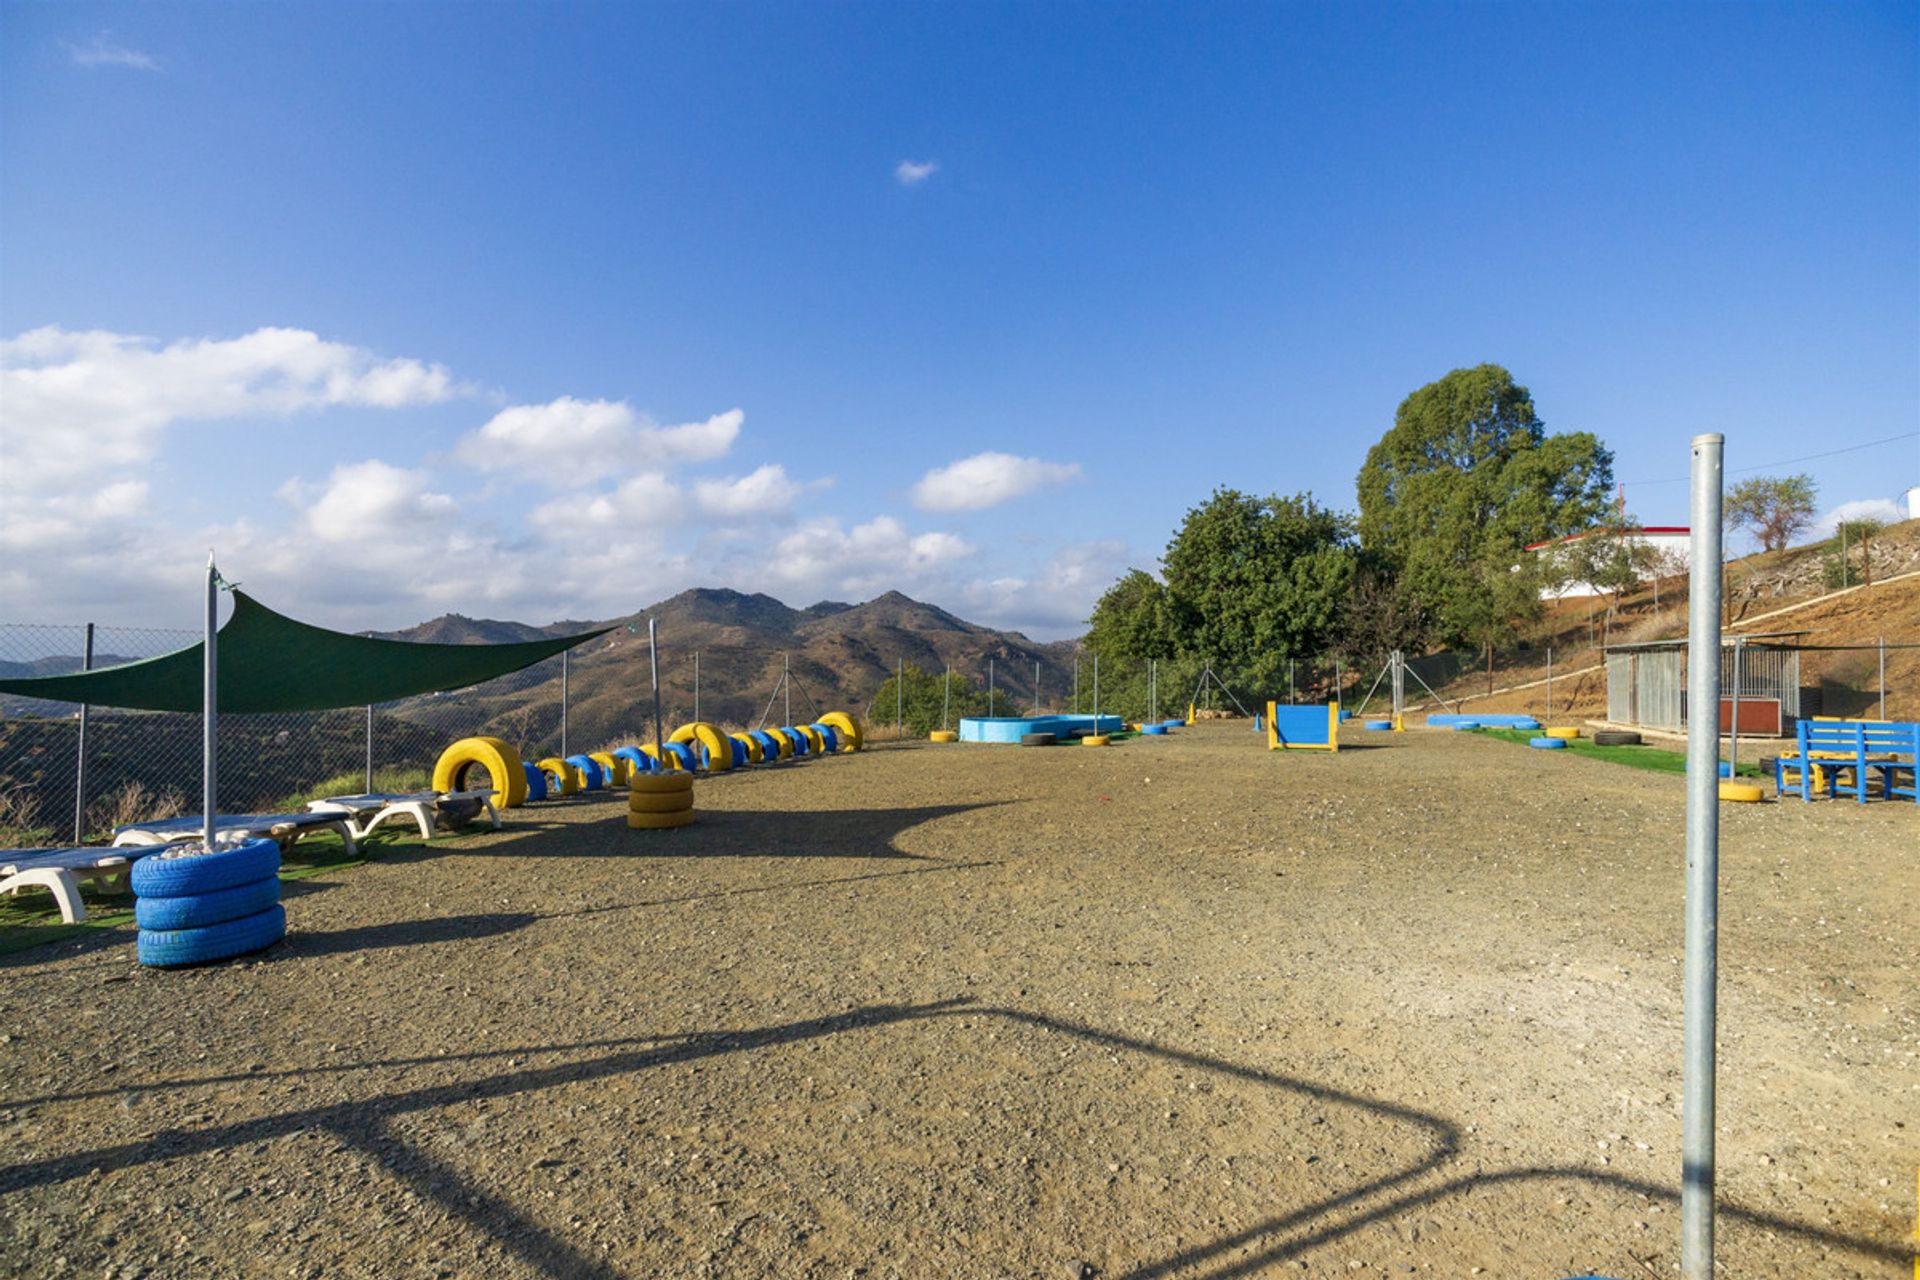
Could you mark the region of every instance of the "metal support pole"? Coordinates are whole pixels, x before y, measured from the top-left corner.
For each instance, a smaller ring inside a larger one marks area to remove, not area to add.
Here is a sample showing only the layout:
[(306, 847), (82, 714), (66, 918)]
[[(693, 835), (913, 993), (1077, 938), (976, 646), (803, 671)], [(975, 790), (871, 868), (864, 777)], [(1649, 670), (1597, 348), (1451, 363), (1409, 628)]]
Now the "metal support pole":
[(950, 685), (951, 673), (950, 664), (943, 671), (943, 707), (942, 728), (943, 732), (949, 728), (950, 712)]
[(1041, 713), (1041, 670), (1040, 663), (1036, 659), (1034, 678), (1034, 712), (1036, 716)]
[(562, 662), (561, 720), (560, 725), (560, 754), (563, 759), (568, 753), (569, 708), (570, 698), (570, 652), (564, 649), (561, 654)]
[(783, 725), (789, 725), (793, 724), (791, 705), (790, 653), (785, 653), (783, 657), (783, 665), (782, 688), (784, 692), (784, 714)]
[(1099, 728), (1099, 656), (1096, 652), (1094, 658), (1093, 681), (1093, 713), (1095, 720), (1094, 730), (1097, 735)]
[(365, 737), (365, 790), (370, 795), (374, 790), (374, 709), (371, 703), (366, 706)]
[(995, 664), (994, 659), (990, 656), (989, 667), (989, 717), (994, 716), (996, 708), (996, 687)]
[(693, 656), (693, 705), (694, 711), (693, 718), (695, 722), (701, 722), (700, 705), (700, 654), (696, 650)]
[(1886, 690), (1885, 659), (1886, 644), (1884, 635), (1877, 637), (1879, 671), (1878, 696), (1876, 718), (1884, 719), (1886, 715), (1884, 703)]
[(1546, 682), (1547, 712), (1549, 719), (1554, 715), (1553, 702), (1553, 663), (1551, 646), (1548, 646), (1546, 652)]
[(1080, 662), (1078, 653), (1076, 652), (1073, 671), (1073, 709), (1075, 714), (1079, 714), (1080, 698), (1080, 676), (1079, 672)]
[(1719, 834), (1718, 721), (1723, 548), (1722, 541), (1724, 436), (1704, 433), (1692, 441), (1689, 636), (1685, 938), (1683, 984), (1684, 1044), (1681, 1221), (1681, 1268), (1683, 1280), (1712, 1280), (1714, 1251), (1716, 998), (1717, 994), (1717, 910)]
[(896, 685), (896, 726), (897, 736), (904, 737), (904, 660), (900, 659), (897, 664)]
[(652, 618), (648, 618), (649, 654), (653, 702), (653, 715), (655, 734), (656, 758), (663, 759), (663, 737), (658, 668), (656, 621)]
[[(73, 841), (77, 846), (85, 839), (85, 815), (87, 800), (88, 732), (90, 716), (89, 704), (81, 703), (79, 712), (76, 774), (76, 790)], [(90, 622), (85, 625), (82, 660), (82, 671), (88, 671), (92, 669), (96, 625)]]
[(1344, 700), (1344, 681), (1343, 660), (1336, 657), (1335, 664), (1334, 703), (1337, 711), (1343, 708)]
[(209, 850), (213, 847), (217, 829), (217, 643), (219, 575), (210, 549), (207, 568), (203, 652), (203, 838)]
[(1295, 666), (1293, 658), (1288, 658), (1288, 704), (1293, 705), (1296, 701), (1295, 674)]
[[(1739, 733), (1739, 716), (1741, 696), (1743, 637), (1736, 637), (1733, 646), (1731, 678), (1732, 682), (1730, 717), (1730, 776), (1737, 776)], [(1717, 731), (1717, 708), (1716, 704), (1715, 726)]]

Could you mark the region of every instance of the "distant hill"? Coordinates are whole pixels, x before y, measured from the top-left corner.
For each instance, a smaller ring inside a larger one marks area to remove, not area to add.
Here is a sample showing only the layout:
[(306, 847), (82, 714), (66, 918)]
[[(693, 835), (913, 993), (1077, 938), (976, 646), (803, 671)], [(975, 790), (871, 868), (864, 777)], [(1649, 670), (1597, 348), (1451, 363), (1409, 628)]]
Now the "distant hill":
[[(386, 635), (396, 639), (453, 643), (517, 641), (612, 626), (615, 630), (573, 652), (568, 671), (569, 748), (579, 751), (613, 740), (650, 736), (651, 692), (646, 639), (648, 617), (656, 623), (660, 644), (662, 718), (669, 729), (694, 717), (694, 661), (699, 654), (699, 717), (736, 728), (756, 724), (773, 696), (785, 663), (792, 663), (792, 717), (806, 721), (819, 711), (845, 707), (865, 716), (870, 701), (901, 660), (936, 673), (946, 667), (984, 690), (991, 660), (1004, 707), (1034, 706), (1037, 664), (1040, 699), (1051, 708), (1071, 703), (1074, 643), (1038, 644), (1022, 634), (983, 627), (895, 591), (860, 604), (824, 601), (799, 610), (765, 594), (697, 587), (619, 619), (539, 626), (450, 615)], [(486, 727), (519, 742), (551, 748), (558, 744), (561, 694), (560, 662), (556, 659), (469, 691), (411, 700), (393, 713), (472, 733)], [(773, 723), (785, 721), (784, 699), (770, 708)]]

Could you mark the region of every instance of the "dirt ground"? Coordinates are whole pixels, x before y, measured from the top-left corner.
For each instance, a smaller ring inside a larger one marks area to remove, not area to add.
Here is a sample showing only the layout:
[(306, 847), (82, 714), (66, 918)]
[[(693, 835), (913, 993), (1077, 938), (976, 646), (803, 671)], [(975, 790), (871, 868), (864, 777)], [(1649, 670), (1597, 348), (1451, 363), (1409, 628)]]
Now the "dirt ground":
[[(1677, 1260), (1683, 781), (1451, 733), (1351, 734), (1352, 750), (1268, 755), (1243, 725), (1215, 724), (1101, 749), (906, 745), (701, 781), (695, 828), (630, 833), (619, 794), (518, 809), (507, 832), (387, 844), (376, 861), (287, 885), (291, 936), (260, 959), (186, 972), (138, 970), (124, 930), (0, 958), (0, 1274), (137, 1277), (1194, 1277), (1386, 1274), (1669, 1277)], [(1790, 802), (1724, 807), (1719, 1158), (1723, 1271), (1741, 1277), (1905, 1276), (1920, 1137), (1920, 807)]]

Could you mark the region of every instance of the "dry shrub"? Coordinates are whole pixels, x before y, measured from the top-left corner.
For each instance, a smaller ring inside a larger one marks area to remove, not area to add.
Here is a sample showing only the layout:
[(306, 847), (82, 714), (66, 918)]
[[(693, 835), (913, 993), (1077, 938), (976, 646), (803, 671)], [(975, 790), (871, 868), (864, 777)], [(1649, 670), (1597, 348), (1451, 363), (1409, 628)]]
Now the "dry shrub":
[(9, 845), (27, 847), (44, 842), (51, 836), (51, 829), (41, 819), (39, 797), (23, 783), (0, 789), (0, 840)]
[(133, 823), (166, 819), (180, 815), (185, 810), (185, 798), (177, 791), (170, 789), (153, 793), (140, 781), (128, 781), (88, 807), (86, 824), (89, 832), (109, 834), (117, 827)]

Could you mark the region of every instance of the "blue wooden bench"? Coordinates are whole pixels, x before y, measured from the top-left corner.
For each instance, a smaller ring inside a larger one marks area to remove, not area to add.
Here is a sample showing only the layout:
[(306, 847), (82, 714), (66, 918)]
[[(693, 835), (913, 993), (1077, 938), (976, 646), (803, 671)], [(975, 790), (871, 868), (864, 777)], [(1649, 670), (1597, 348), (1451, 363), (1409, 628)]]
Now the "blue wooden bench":
[(1920, 723), (1846, 720), (1800, 720), (1797, 729), (1797, 750), (1781, 753), (1775, 762), (1776, 788), (1782, 795), (1789, 790), (1788, 772), (1798, 773), (1793, 787), (1804, 801), (1823, 790), (1833, 797), (1851, 795), (1864, 804), (1873, 776), (1878, 774), (1882, 796), (1889, 798), (1913, 798), (1920, 804), (1920, 786), (1916, 786), (1916, 760), (1920, 760)]

